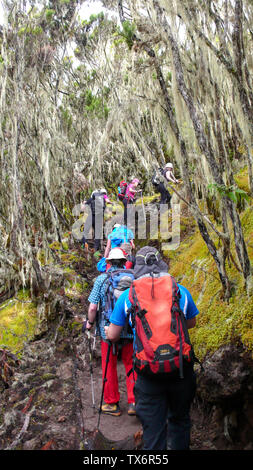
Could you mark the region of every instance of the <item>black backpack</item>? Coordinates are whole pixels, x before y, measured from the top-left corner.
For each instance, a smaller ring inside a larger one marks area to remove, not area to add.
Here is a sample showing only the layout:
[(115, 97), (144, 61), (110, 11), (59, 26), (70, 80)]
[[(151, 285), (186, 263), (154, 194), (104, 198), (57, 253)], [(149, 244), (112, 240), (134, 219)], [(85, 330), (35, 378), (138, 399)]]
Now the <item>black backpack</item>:
[(104, 193), (102, 193), (99, 191), (94, 191), (91, 196), (90, 201), (91, 210), (94, 215), (95, 211), (98, 213), (103, 213), (105, 209), (106, 205), (104, 197)]

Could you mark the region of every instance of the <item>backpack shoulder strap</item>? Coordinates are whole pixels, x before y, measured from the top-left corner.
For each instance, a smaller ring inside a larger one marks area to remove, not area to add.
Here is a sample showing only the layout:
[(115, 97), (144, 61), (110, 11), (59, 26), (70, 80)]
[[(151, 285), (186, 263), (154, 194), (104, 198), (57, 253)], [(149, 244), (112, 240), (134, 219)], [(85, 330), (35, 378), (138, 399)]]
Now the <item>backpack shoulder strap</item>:
[(104, 282), (105, 284), (106, 282), (105, 291), (105, 312), (110, 306), (110, 304), (113, 299), (112, 285), (113, 281), (113, 277), (118, 274), (118, 273), (124, 271), (121, 269), (116, 269), (118, 270), (109, 271), (105, 273), (107, 276), (107, 277)]

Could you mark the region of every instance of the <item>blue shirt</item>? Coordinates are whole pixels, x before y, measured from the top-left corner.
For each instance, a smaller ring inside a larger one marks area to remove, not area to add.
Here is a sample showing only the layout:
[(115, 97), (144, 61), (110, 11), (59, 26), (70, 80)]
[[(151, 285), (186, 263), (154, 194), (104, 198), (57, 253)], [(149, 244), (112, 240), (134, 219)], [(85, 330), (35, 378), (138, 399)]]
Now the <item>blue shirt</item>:
[(118, 247), (124, 243), (130, 243), (131, 240), (133, 240), (134, 236), (133, 232), (125, 226), (121, 226), (113, 229), (113, 230), (110, 235), (109, 233), (108, 239), (111, 240), (111, 248), (113, 248)]
[[(92, 290), (88, 298), (88, 302), (98, 305), (99, 303), (99, 310), (102, 312), (105, 306), (106, 282), (105, 282), (108, 277), (107, 274), (100, 274), (96, 279)], [(103, 314), (98, 314), (96, 320), (96, 334), (106, 340), (106, 336), (105, 332), (104, 327), (109, 325), (109, 321), (105, 318)], [(121, 337), (128, 338), (132, 338), (133, 336), (122, 331)], [(118, 270), (118, 267), (113, 266), (106, 272), (108, 273), (115, 270)]]
[[(110, 322), (116, 325), (120, 326), (124, 326), (127, 315), (127, 311), (132, 305), (129, 299), (129, 289), (126, 289), (121, 295), (117, 301), (113, 311), (110, 318)], [(199, 312), (195, 304), (189, 291), (185, 287), (178, 284), (181, 296), (180, 299), (180, 307), (184, 314), (187, 320), (193, 318), (198, 315)]]

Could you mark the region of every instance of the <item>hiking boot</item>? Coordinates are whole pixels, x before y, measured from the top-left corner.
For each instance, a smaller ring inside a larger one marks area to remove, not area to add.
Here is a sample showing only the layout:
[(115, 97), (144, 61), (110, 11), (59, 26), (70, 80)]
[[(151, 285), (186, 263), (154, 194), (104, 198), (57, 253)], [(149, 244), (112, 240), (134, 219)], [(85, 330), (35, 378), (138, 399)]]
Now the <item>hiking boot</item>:
[(130, 403), (128, 407), (128, 415), (132, 416), (136, 415), (136, 410), (135, 403)]
[(110, 404), (104, 403), (102, 406), (101, 411), (102, 409), (102, 413), (107, 414), (109, 414), (115, 416), (120, 416), (121, 414), (121, 412), (118, 403)]

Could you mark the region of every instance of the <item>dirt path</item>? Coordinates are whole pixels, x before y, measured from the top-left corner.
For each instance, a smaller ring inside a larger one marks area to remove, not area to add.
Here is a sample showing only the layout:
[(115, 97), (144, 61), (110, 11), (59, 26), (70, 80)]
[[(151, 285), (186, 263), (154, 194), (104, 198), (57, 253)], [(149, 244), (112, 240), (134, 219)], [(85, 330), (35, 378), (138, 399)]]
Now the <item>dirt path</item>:
[[(80, 324), (72, 323), (75, 316), (87, 313), (88, 304), (87, 300), (95, 278), (99, 275), (94, 262), (85, 263), (81, 261), (74, 264), (75, 272), (85, 278), (88, 286), (76, 300), (69, 299), (65, 294), (62, 269), (56, 270), (56, 278), (61, 284), (57, 284), (58, 308), (52, 307), (53, 314), (48, 332), (27, 345), (20, 363), (9, 363), (12, 372), (7, 383), (0, 380), (0, 449), (25, 450), (81, 450), (85, 449), (100, 450), (133, 450), (141, 448), (142, 427), (138, 418), (127, 414), (127, 399), (124, 364), (118, 361), (121, 417), (115, 417), (101, 414), (100, 419), (99, 432), (95, 432), (98, 426), (98, 410), (100, 405), (102, 388), (102, 377), (100, 347), (100, 342), (97, 338), (93, 356), (93, 372), (95, 403), (96, 410), (92, 406), (92, 399), (88, 339), (80, 330)], [(238, 408), (238, 429), (234, 429), (230, 421), (224, 421), (224, 417), (228, 412), (217, 405), (206, 408), (206, 402), (196, 401), (191, 409), (192, 427), (191, 450), (231, 450), (252, 449), (251, 432), (252, 408), (248, 407), (248, 415), (243, 417), (244, 408)], [(220, 392), (227, 402), (231, 392), (227, 386), (227, 372), (223, 378), (223, 362), (219, 355), (213, 363), (209, 360), (206, 370), (207, 390), (205, 394), (209, 395), (209, 387), (217, 386), (216, 375), (219, 370), (219, 386), (224, 379), (224, 385)], [(240, 372), (241, 356), (238, 356), (235, 368), (239, 371), (231, 385), (237, 385)], [(224, 422), (228, 424), (225, 437)], [(209, 374), (214, 370), (214, 380)], [(67, 281), (70, 275), (66, 272)]]
[[(101, 359), (99, 354), (100, 346), (98, 342), (93, 363), (94, 390), (96, 411), (92, 406), (91, 379), (90, 375), (88, 347), (82, 334), (77, 335), (73, 333), (73, 337), (65, 336), (58, 340), (57, 345), (46, 337), (27, 346), (27, 350), (20, 364), (16, 366), (15, 370), (9, 385), (0, 395), (0, 412), (2, 421), (0, 427), (0, 449), (24, 450), (132, 450), (141, 449), (141, 434), (142, 428), (138, 418), (127, 416), (127, 401), (124, 366), (122, 362), (118, 363), (119, 388), (121, 396), (120, 405), (122, 412), (120, 418), (101, 414), (99, 432), (95, 432), (98, 425), (98, 410), (101, 398), (102, 385)], [(233, 443), (227, 440), (224, 433), (222, 416), (214, 409), (206, 410), (195, 402), (192, 411), (192, 427), (191, 450), (236, 450), (247, 449), (252, 450), (248, 443), (249, 439), (237, 440)]]
[[(119, 360), (118, 367), (118, 371), (119, 389), (121, 398), (119, 403), (122, 414), (118, 417), (102, 414), (101, 412), (100, 417), (99, 429), (106, 438), (111, 441), (120, 441), (133, 436), (141, 430), (141, 425), (137, 417), (128, 415), (127, 412), (128, 407), (126, 394), (125, 371), (124, 366)], [(94, 384), (95, 410), (92, 405), (91, 380), (89, 369), (86, 369), (83, 374), (79, 374), (79, 387), (81, 392), (81, 396), (83, 411), (83, 419), (85, 431), (89, 433), (97, 429), (99, 416), (99, 411), (102, 389), (102, 373), (100, 365), (96, 365), (93, 370), (94, 374)]]

